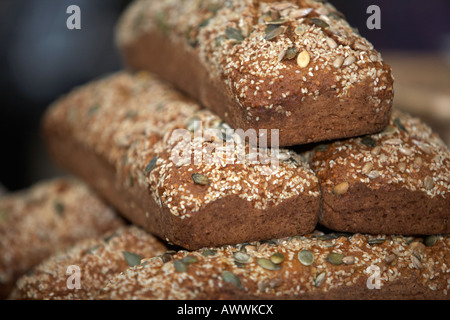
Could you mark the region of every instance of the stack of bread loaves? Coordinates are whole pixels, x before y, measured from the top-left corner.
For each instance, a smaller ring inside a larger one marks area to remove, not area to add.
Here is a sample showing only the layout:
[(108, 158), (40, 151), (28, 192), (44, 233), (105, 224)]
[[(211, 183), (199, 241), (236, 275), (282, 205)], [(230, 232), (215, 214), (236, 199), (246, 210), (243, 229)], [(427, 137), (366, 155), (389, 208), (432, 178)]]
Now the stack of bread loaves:
[[(74, 90), (51, 106), (44, 119), (44, 130), (49, 150), (55, 161), (85, 182), (134, 226), (118, 226), (113, 236), (90, 237), (64, 251), (43, 257), (33, 273), (20, 277), (10, 298), (20, 299), (450, 299), (450, 229), (450, 150), (425, 123), (393, 108), (393, 78), (391, 70), (371, 44), (357, 33), (334, 7), (325, 1), (219, 0), (136, 0), (127, 10), (118, 25), (117, 38), (128, 71), (121, 71)], [(86, 283), (76, 290), (66, 287), (66, 266), (79, 265)]]

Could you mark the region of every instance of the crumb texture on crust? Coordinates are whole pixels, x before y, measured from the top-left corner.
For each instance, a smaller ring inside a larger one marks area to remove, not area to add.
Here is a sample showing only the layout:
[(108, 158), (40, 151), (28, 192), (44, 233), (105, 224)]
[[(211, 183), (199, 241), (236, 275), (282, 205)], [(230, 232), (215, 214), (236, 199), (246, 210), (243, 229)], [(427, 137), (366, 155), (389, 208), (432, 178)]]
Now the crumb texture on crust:
[(133, 3), (121, 19), (117, 33), (119, 47), (125, 47), (146, 33), (157, 32), (170, 39), (179, 50), (194, 51), (212, 78), (222, 79), (229, 92), (245, 112), (248, 121), (259, 121), (257, 112), (260, 108), (270, 110), (279, 117), (289, 117), (293, 112), (288, 106), (296, 102), (297, 108), (307, 108), (306, 102), (310, 103), (323, 95), (330, 95), (337, 101), (354, 96), (359, 87), (367, 87), (364, 101), (359, 102), (360, 107), (373, 108), (374, 112), (383, 114), (392, 106), (393, 90), (393, 79), (391, 70), (371, 43), (357, 33), (331, 4), (326, 2), (305, 0), (297, 1), (257, 1), (253, 0), (225, 1), (208, 0), (188, 1), (166, 0), (162, 1), (138, 0)]
[(69, 178), (58, 178), (42, 182), (35, 185), (26, 190), (4, 196), (0, 200), (0, 287), (15, 281), (17, 277), (23, 274), (52, 254), (59, 250), (66, 249), (81, 240), (101, 235), (105, 232), (116, 229), (124, 224), (123, 220), (109, 207), (99, 200), (87, 186), (75, 179)]
[[(310, 235), (287, 238), (265, 242), (255, 242), (233, 246), (225, 246), (218, 248), (206, 248), (192, 252), (185, 251), (173, 252), (144, 261), (141, 265), (134, 267), (115, 277), (93, 298), (98, 299), (262, 299), (367, 299), (371, 298), (388, 299), (448, 299), (450, 284), (449, 264), (450, 260), (450, 242), (447, 236), (431, 236), (425, 239), (409, 237), (377, 235), (373, 236), (358, 234), (325, 234), (317, 231)], [(379, 279), (380, 290), (375, 288)]]
[[(100, 238), (93, 238), (81, 241), (69, 249), (58, 253), (45, 260), (34, 269), (31, 275), (26, 275), (20, 278), (12, 295), (11, 299), (44, 300), (85, 300), (90, 298), (107, 283), (109, 279), (130, 267), (139, 264), (142, 258), (162, 255), (167, 249), (164, 244), (148, 233), (134, 226), (122, 227), (112, 232), (106, 233)], [(70, 278), (74, 275), (73, 270), (68, 273), (70, 266), (78, 267), (80, 278), (80, 288), (68, 287), (68, 283), (75, 285), (76, 281)]]
[[(283, 201), (301, 195), (308, 195), (317, 199), (319, 195), (318, 180), (302, 157), (291, 151), (280, 149), (278, 166), (254, 163), (248, 157), (237, 163), (240, 143), (232, 144), (230, 153), (225, 153), (225, 149), (230, 148), (226, 141), (239, 139), (238, 133), (227, 137), (227, 129), (232, 129), (217, 116), (188, 100), (169, 86), (148, 73), (133, 74), (121, 72), (82, 87), (55, 103), (47, 115), (45, 127), (50, 133), (54, 130), (65, 130), (64, 134), (107, 160), (115, 169), (116, 183), (130, 189), (138, 187), (147, 190), (161, 208), (168, 208), (173, 215), (182, 218), (190, 217), (213, 201), (236, 195), (242, 199), (251, 203), (253, 207), (262, 210), (276, 206)], [(206, 134), (195, 136), (194, 125), (202, 126), (204, 132), (209, 129), (218, 129), (220, 139), (211, 138)], [(174, 138), (177, 129), (191, 131), (191, 139), (187, 141)], [(175, 157), (179, 152), (192, 150), (192, 157), (189, 162), (178, 161)], [(195, 158), (197, 147), (201, 149), (200, 154), (213, 155), (214, 163), (204, 156), (199, 160)], [(264, 152), (256, 148), (253, 154), (257, 154), (256, 161), (263, 159)], [(208, 182), (203, 185), (196, 182), (193, 176), (197, 174)], [(226, 159), (236, 160), (230, 165)], [(248, 143), (244, 143), (245, 149), (249, 150)]]

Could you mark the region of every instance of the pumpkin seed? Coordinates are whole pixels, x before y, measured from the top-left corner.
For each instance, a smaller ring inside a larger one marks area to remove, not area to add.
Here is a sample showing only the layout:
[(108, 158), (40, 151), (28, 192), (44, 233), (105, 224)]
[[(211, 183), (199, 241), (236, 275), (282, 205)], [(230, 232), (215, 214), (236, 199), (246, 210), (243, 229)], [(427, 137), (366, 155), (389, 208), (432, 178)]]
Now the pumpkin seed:
[(346, 193), (348, 191), (349, 187), (349, 183), (348, 182), (344, 182), (337, 185), (332, 189), (332, 193), (336, 195), (342, 195)]
[(233, 284), (239, 288), (242, 288), (242, 285), (240, 279), (230, 271), (223, 271), (221, 275), (224, 281), (229, 283)]
[(394, 124), (401, 130), (407, 133), (408, 132), (401, 121), (400, 120), (399, 118), (395, 118), (394, 120)]
[(187, 130), (190, 130), (188, 131), (193, 132), (200, 128), (201, 122), (199, 118), (198, 117), (194, 117), (189, 119), (186, 125)]
[(351, 234), (343, 233), (329, 233), (331, 234), (322, 235), (317, 237), (317, 239), (325, 241), (326, 240), (330, 240), (339, 239), (340, 237), (344, 237), (348, 238), (352, 235)]
[(193, 256), (188, 256), (184, 257), (181, 261), (182, 262), (186, 265), (194, 264), (198, 262), (199, 261), (197, 257)]
[(366, 137), (368, 136), (361, 138), (362, 145), (363, 144), (368, 147), (372, 147), (372, 148), (376, 146), (376, 141), (370, 137)]
[(318, 18), (312, 18), (310, 19), (309, 19), (311, 23), (319, 27), (324, 29), (329, 27), (329, 24), (322, 20)]
[(201, 174), (197, 173), (192, 175), (192, 180), (193, 178), (194, 183), (205, 186), (206, 184), (207, 186), (210, 182), (209, 178)]
[(329, 146), (324, 144), (322, 144), (318, 146), (314, 149), (317, 151), (323, 152), (323, 151), (327, 150)]
[(88, 116), (92, 116), (97, 113), (100, 109), (100, 105), (98, 104), (96, 104), (92, 106), (88, 109)]
[(327, 256), (326, 260), (331, 263), (335, 265), (339, 265), (343, 264), (344, 255), (337, 253), (331, 253)]
[(291, 47), (287, 49), (284, 55), (284, 59), (286, 59), (290, 60), (295, 58), (299, 51), (298, 48), (294, 47)]
[(265, 32), (266, 34), (264, 38), (264, 39), (268, 41), (274, 39), (285, 32), (286, 28), (286, 27), (278, 25), (270, 25), (266, 28)]
[(139, 265), (142, 259), (139, 255), (136, 254), (131, 252), (123, 251), (123, 255), (127, 263), (130, 267), (133, 267)]
[(234, 40), (238, 42), (239, 43), (245, 40), (245, 39), (240, 30), (234, 29), (236, 28), (227, 27), (225, 31), (225, 33), (228, 39)]
[(320, 272), (315, 275), (313, 283), (315, 287), (318, 287), (325, 281), (326, 277), (326, 273), (324, 272)]
[(172, 260), (172, 256), (177, 252), (173, 251), (168, 251), (160, 255), (160, 257), (163, 263), (166, 263)]
[(425, 246), (430, 247), (434, 246), (437, 242), (438, 240), (438, 236), (434, 235), (429, 235), (431, 236), (426, 237), (424, 241)]
[(208, 25), (211, 19), (212, 18), (207, 18), (209, 19), (206, 19), (199, 24), (198, 27), (198, 28), (202, 28)]
[(281, 18), (279, 19), (272, 20), (266, 21), (265, 20), (265, 24), (270, 25), (280, 25), (286, 23), (287, 20)]
[(174, 260), (174, 267), (176, 271), (180, 273), (188, 271), (187, 270), (187, 265), (180, 260)]
[(284, 260), (284, 255), (280, 253), (276, 253), (274, 254), (270, 257), (270, 261), (275, 264), (277, 265), (281, 264)]
[(147, 165), (145, 169), (145, 173), (148, 174), (153, 170), (155, 166), (158, 159), (158, 158), (156, 155)]
[(202, 255), (206, 257), (211, 256), (213, 256), (217, 254), (217, 250), (211, 249), (207, 249), (203, 251), (202, 254)]
[(161, 31), (162, 34), (167, 35), (169, 32), (169, 26), (167, 22), (167, 19), (166, 14), (164, 11), (160, 11), (155, 14), (155, 20), (157, 28)]
[(377, 245), (382, 244), (387, 240), (382, 238), (378, 238), (376, 239), (370, 239), (368, 242), (369, 245)]
[(111, 239), (112, 239), (119, 236), (119, 234), (115, 233), (112, 234), (108, 236), (103, 239), (105, 243), (109, 243)]
[(299, 261), (304, 265), (307, 266), (313, 265), (312, 264), (314, 260), (314, 256), (312, 252), (306, 249), (303, 249), (303, 250), (299, 252), (297, 256)]
[(65, 212), (65, 208), (64, 204), (59, 201), (55, 201), (54, 206), (54, 208), (57, 214), (61, 216), (63, 216)]
[(270, 260), (265, 258), (258, 258), (257, 260), (257, 264), (263, 268), (269, 270), (279, 270), (281, 267), (279, 265), (275, 264)]

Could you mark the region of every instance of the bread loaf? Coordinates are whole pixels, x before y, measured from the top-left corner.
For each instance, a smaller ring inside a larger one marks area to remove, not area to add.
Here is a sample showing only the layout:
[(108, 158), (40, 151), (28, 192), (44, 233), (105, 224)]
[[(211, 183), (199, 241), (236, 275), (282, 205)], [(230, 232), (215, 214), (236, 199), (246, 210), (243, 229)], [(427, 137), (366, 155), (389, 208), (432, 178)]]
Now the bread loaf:
[(198, 0), (188, 1), (168, 0), (136, 0), (129, 8), (118, 25), (117, 40), (127, 67), (136, 70), (148, 70), (171, 82), (217, 114), (234, 129), (278, 129), (280, 146), (288, 146), (369, 134), (380, 131), (388, 124), (393, 96), (393, 79), (390, 68), (371, 44), (346, 22), (341, 13), (325, 1), (299, 0), (295, 1), (243, 0)]
[(172, 256), (172, 261), (158, 257), (146, 260), (139, 266), (134, 267), (115, 277), (93, 298), (98, 299), (178, 299), (182, 300), (205, 299), (308, 299), (323, 300), (362, 299), (366, 300), (413, 299), (428, 300), (437, 299), (448, 300), (450, 285), (450, 275), (448, 268), (450, 261), (450, 237), (432, 236), (424, 239), (420, 238), (381, 235), (373, 236), (358, 234), (331, 234), (315, 233), (310, 235), (263, 242), (250, 243), (234, 246), (226, 246), (219, 248), (206, 248), (193, 252), (181, 251)]
[[(144, 231), (134, 226), (123, 227), (99, 237), (84, 240), (79, 242), (69, 249), (51, 256), (36, 267), (33, 272), (20, 278), (10, 299), (43, 300), (85, 300), (90, 298), (106, 285), (109, 279), (122, 272), (131, 266), (139, 265), (141, 258), (157, 256), (168, 250), (163, 243)], [(79, 275), (79, 280), (75, 279)], [(79, 272), (77, 276), (75, 271)]]
[(417, 235), (450, 233), (450, 152), (447, 147), (433, 131), (419, 119), (402, 112), (395, 110), (389, 126), (382, 133), (322, 145), (316, 148), (311, 164), (320, 181), (322, 195), (321, 224), (333, 230), (376, 234), (380, 233), (410, 235)]
[(6, 298), (15, 283), (16, 279), (46, 258), (57, 251), (66, 249), (81, 240), (100, 235), (110, 230), (114, 230), (124, 224), (123, 220), (109, 207), (104, 204), (87, 186), (77, 180), (70, 178), (59, 178), (38, 183), (27, 190), (10, 194), (0, 199), (0, 298)]
[[(253, 154), (259, 154), (256, 163), (246, 158), (239, 162), (239, 145), (246, 145), (242, 142), (230, 146), (225, 144), (240, 139), (238, 134), (228, 136), (225, 123), (210, 111), (202, 110), (199, 106), (153, 76), (145, 73), (133, 74), (120, 72), (76, 90), (53, 105), (45, 116), (44, 129), (50, 152), (58, 163), (84, 179), (134, 223), (174, 244), (191, 249), (283, 237), (311, 232), (317, 223), (320, 197), (317, 178), (299, 156), (292, 152), (281, 150), (277, 156), (280, 160), (277, 167), (272, 162), (263, 165), (261, 156), (268, 150), (257, 149)], [(206, 154), (214, 146), (212, 161), (206, 155), (199, 160), (189, 154), (188, 162), (178, 161), (174, 155), (181, 150), (187, 151), (200, 149), (200, 154)], [(197, 125), (206, 129), (217, 128), (222, 135), (210, 138), (205, 134), (196, 137), (193, 127)], [(175, 128), (188, 133), (188, 141), (174, 139)], [(227, 162), (224, 156), (231, 158), (232, 162)], [(228, 153), (218, 151), (228, 148)]]

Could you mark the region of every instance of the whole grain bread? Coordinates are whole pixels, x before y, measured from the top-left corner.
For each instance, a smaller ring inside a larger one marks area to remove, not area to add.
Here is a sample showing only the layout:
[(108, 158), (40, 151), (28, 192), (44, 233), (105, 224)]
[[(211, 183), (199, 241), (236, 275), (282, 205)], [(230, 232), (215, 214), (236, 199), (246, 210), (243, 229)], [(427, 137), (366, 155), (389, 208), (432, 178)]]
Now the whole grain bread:
[(136, 70), (146, 70), (157, 74), (187, 93), (217, 114), (233, 128), (252, 129), (278, 129), (280, 146), (288, 146), (369, 134), (380, 131), (388, 124), (393, 97), (393, 79), (390, 68), (370, 43), (353, 29), (333, 6), (325, 1), (299, 0), (295, 1), (241, 0), (198, 0), (188, 1), (168, 0), (136, 0), (129, 8), (120, 20), (117, 33), (117, 41), (127, 67)]
[[(256, 162), (246, 158), (239, 162), (240, 144), (249, 150), (249, 144), (242, 141), (231, 146), (228, 153), (219, 151), (229, 147), (228, 142), (240, 140), (238, 134), (227, 135), (228, 126), (217, 116), (188, 99), (154, 76), (146, 73), (133, 74), (120, 72), (80, 88), (55, 103), (45, 116), (44, 129), (50, 152), (58, 163), (86, 181), (134, 223), (163, 239), (188, 249), (276, 238), (311, 232), (317, 223), (320, 198), (318, 180), (301, 157), (290, 151), (281, 150), (275, 159), (280, 159), (276, 167), (272, 162), (262, 165), (263, 155), (268, 149), (259, 149), (246, 155), (259, 155)], [(173, 156), (181, 150), (200, 150), (201, 156), (213, 147), (215, 154), (211, 162), (207, 156), (198, 159), (194, 151), (188, 162), (179, 161)], [(222, 135), (213, 138), (205, 134), (196, 136), (194, 126), (201, 126), (205, 129), (218, 129)], [(174, 139), (175, 129), (184, 129), (188, 134), (189, 141)]]
[(176, 299), (183, 300), (232, 299), (313, 299), (318, 300), (369, 299), (389, 300), (412, 299), (425, 300), (439, 299), (448, 300), (450, 288), (450, 274), (447, 269), (450, 262), (450, 238), (446, 236), (432, 236), (423, 238), (378, 235), (374, 236), (360, 234), (326, 234), (316, 232), (307, 236), (293, 237), (265, 242), (257, 242), (218, 248), (205, 248), (194, 252), (180, 251), (168, 259), (168, 255), (144, 260), (142, 264), (114, 277), (93, 299), (125, 300), (132, 299)]
[(109, 207), (102, 202), (84, 183), (72, 178), (56, 178), (56, 179), (40, 182), (23, 191), (9, 194), (0, 199), (0, 298), (6, 298), (14, 285), (17, 279), (36, 265), (57, 251), (66, 249), (81, 240), (97, 236), (124, 225), (124, 221)]
[[(10, 299), (19, 300), (88, 300), (107, 284), (110, 278), (124, 271), (131, 266), (139, 265), (142, 258), (158, 256), (168, 251), (164, 244), (143, 230), (134, 226), (126, 226), (105, 234), (103, 236), (84, 240), (77, 243), (71, 248), (53, 255), (34, 268), (31, 274), (25, 275), (19, 279)], [(75, 279), (79, 275), (79, 282)], [(75, 270), (80, 273), (77, 276)]]
[(322, 206), (319, 223), (331, 229), (346, 232), (376, 233), (415, 235), (450, 233), (450, 151), (441, 139), (426, 125), (421, 120), (406, 113), (395, 110), (389, 126), (382, 133), (352, 139), (339, 141), (319, 146), (312, 157), (311, 165), (320, 180), (322, 196)]

